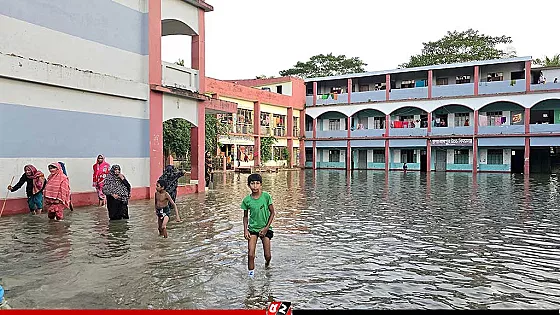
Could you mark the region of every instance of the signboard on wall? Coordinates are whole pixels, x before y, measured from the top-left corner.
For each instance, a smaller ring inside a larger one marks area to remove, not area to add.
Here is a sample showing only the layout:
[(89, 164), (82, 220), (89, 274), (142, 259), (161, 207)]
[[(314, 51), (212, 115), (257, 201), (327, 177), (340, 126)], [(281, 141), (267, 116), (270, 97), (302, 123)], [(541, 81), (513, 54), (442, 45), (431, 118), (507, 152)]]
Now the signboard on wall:
[(433, 147), (434, 146), (470, 146), (474, 143), (472, 138), (454, 138), (452, 139), (434, 139), (430, 140)]
[(252, 137), (242, 136), (232, 135), (226, 136), (220, 135), (217, 141), (223, 144), (247, 145), (253, 145), (254, 143), (254, 138)]

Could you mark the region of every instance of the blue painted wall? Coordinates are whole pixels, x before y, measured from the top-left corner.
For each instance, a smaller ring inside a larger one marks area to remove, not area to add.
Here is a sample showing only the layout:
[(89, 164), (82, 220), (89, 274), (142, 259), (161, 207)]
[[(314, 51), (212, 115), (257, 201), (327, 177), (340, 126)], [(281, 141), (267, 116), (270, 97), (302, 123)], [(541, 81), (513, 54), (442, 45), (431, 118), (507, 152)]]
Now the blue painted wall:
[(69, 111), (57, 110), (26, 106), (0, 103), (0, 148), (0, 158), (91, 158), (102, 152), (108, 156), (128, 158), (149, 158), (149, 120)]
[(511, 170), (511, 165), (509, 164), (479, 164), (479, 171), (499, 172), (510, 172)]
[(0, 0), (0, 14), (16, 19), (108, 46), (143, 55), (148, 55), (148, 15), (122, 5), (110, 0), (96, 0), (92, 1), (82, 0)]
[(474, 83), (468, 83), (466, 84), (456, 84), (436, 86), (434, 85), (432, 88), (432, 97), (440, 97), (459, 96), (463, 96), (474, 95)]
[(346, 166), (345, 162), (317, 162), (317, 168), (334, 168), (341, 169), (346, 168)]
[(472, 171), (473, 169), (473, 165), (471, 164), (449, 164), (449, 162), (446, 166), (446, 170), (451, 171)]
[[(408, 170), (420, 170), (420, 163), (407, 163)], [(392, 163), (394, 162), (390, 163), (390, 169), (401, 169), (402, 171), (404, 163)]]

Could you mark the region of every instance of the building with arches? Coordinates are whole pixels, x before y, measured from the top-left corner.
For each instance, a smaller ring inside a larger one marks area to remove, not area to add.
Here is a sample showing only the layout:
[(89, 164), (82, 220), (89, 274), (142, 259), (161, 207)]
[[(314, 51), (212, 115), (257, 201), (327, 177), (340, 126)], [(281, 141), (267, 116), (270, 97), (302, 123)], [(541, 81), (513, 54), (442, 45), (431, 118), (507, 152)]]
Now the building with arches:
[(531, 69), (531, 56), (514, 58), (381, 71), (306, 79), (307, 99), (305, 129), (305, 166), (311, 168), (402, 170), (405, 162), (408, 170), (433, 171), (509, 172), (527, 173), (532, 172), (550, 172), (560, 168), (560, 84), (553, 82), (540, 82), (541, 69)]
[[(110, 164), (119, 164), (132, 185), (132, 199), (150, 198), (154, 194), (156, 181), (164, 169), (163, 142), (163, 121), (172, 118), (183, 118), (194, 125), (191, 131), (191, 183), (178, 191), (183, 193), (204, 191), (204, 172), (205, 114), (236, 113), (238, 104), (206, 96), (205, 55), (205, 15), (213, 10), (212, 6), (201, 0), (57, 0), (47, 1), (20, 0), (16, 1), (0, 1), (0, 107), (0, 182), (7, 187), (12, 176), (21, 177), (24, 165), (33, 164), (47, 174), (47, 164), (56, 161), (65, 161), (69, 174), (74, 206), (96, 204), (97, 197), (92, 187), (92, 166), (98, 154), (104, 154)], [(191, 47), (190, 68), (164, 62), (161, 58), (161, 38), (168, 35), (188, 35)], [(27, 208), (24, 189), (10, 195), (4, 214), (27, 212)]]

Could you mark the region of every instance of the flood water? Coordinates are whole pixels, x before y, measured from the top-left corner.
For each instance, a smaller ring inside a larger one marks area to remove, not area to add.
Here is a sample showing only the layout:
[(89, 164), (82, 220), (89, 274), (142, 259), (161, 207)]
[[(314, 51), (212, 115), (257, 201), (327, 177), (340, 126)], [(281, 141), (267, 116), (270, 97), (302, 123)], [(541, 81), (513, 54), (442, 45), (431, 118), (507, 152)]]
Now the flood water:
[(68, 211), (64, 223), (49, 222), (45, 215), (1, 217), (0, 225), (0, 282), (5, 288), (8, 301), (13, 308), (73, 308), (236, 309), (241, 308), (264, 309), (269, 300), (291, 301), (296, 309), (323, 308), (458, 308), (560, 308), (560, 201), (557, 178), (553, 176), (518, 176), (506, 174), (480, 174), (474, 181), (471, 174), (453, 173), (434, 173), (427, 179), (426, 174), (394, 172), (355, 171), (348, 177), (346, 171), (264, 173), (264, 188), (272, 194), (277, 212), (273, 228), (271, 268), (265, 270), (262, 248), (258, 243), (255, 279), (248, 279), (246, 267), (246, 242), (243, 238), (241, 200), (248, 192), (245, 174), (215, 175), (215, 189), (206, 194), (180, 197), (178, 201), (183, 222), (170, 224), (168, 239), (159, 238), (152, 201), (131, 202), (129, 222), (109, 222), (106, 210), (94, 207), (76, 209), (73, 213)]

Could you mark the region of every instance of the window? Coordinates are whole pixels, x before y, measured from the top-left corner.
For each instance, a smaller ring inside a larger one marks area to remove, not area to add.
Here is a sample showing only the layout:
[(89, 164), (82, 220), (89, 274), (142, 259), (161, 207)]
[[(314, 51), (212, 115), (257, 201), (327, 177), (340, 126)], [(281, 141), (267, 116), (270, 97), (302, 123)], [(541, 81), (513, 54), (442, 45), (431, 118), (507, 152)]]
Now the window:
[(469, 161), (469, 150), (467, 149), (461, 149), (459, 150), (454, 150), (454, 164), (470, 164)]
[(374, 124), (373, 129), (384, 129), (385, 127), (385, 117), (374, 117)]
[(278, 85), (277, 87), (276, 85), (276, 93), (281, 94), (282, 94), (282, 85)]
[(488, 149), (487, 154), (487, 164), (492, 164), (494, 165), (499, 164), (503, 164), (503, 150), (501, 149)]
[(306, 92), (307, 95), (310, 96), (308, 95), (313, 95), (313, 88), (311, 87), (307, 87)]
[(299, 121), (299, 117), (295, 117), (294, 115), (293, 120), (293, 136), (295, 137), (299, 137), (300, 135)]
[(437, 78), (436, 81), (436, 85), (448, 85), (448, 78)]
[(286, 116), (284, 115), (273, 114), (273, 119), (272, 124), (274, 128), (274, 135), (282, 137), (286, 135)]
[(341, 130), (340, 127), (340, 119), (329, 119), (329, 129), (327, 130)]
[(487, 78), (487, 82), (503, 81), (503, 74), (502, 72), (498, 72), (496, 73), (488, 73)]
[(406, 88), (414, 88), (415, 86), (415, 81), (413, 80), (403, 80), (401, 84), (401, 88), (403, 89)]
[[(488, 126), (499, 126), (501, 125), (502, 113), (501, 111), (496, 111), (498, 112), (488, 112), (486, 113), (488, 124)], [(497, 121), (500, 121), (500, 123), (497, 123)]]
[(468, 126), (470, 125), (469, 116), (471, 114), (467, 113), (455, 113), (455, 125), (456, 127), (463, 126)]
[(305, 151), (305, 158), (307, 162), (312, 162), (313, 160), (313, 149), (311, 148), (306, 148)]
[(359, 92), (362, 92), (369, 91), (369, 85), (359, 85)]
[(384, 150), (373, 150), (373, 163), (385, 163), (385, 157)]
[(463, 84), (470, 83), (471, 81), (471, 76), (469, 75), (464, 75), (462, 76), (457, 76), (456, 79), (456, 84)]
[(340, 162), (340, 150), (329, 150), (329, 162)]
[(513, 71), (515, 72), (511, 72), (511, 80), (521, 80), (525, 78), (525, 74), (524, 71)]
[(253, 112), (252, 110), (244, 109), (238, 109), (237, 116), (236, 131), (237, 133), (248, 134), (252, 134), (253, 132)]
[(284, 147), (278, 147), (274, 146), (273, 149), (273, 159), (276, 160), (287, 160), (287, 154), (286, 156), (287, 151), (285, 150), (288, 148)]
[(410, 150), (401, 150), (401, 163), (416, 163), (416, 151), (414, 150), (408, 149)]

